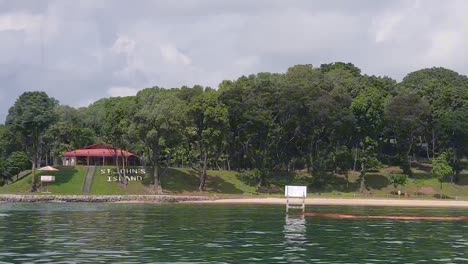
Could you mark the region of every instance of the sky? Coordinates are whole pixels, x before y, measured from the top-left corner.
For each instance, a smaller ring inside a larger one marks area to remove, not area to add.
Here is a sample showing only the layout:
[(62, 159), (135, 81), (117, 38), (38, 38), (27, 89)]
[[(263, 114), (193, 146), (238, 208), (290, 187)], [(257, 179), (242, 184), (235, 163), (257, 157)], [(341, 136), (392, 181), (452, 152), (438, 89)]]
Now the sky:
[(0, 0), (0, 123), (4, 122), (9, 109), (21, 93), (28, 91), (44, 91), (64, 104), (76, 107), (86, 106), (103, 97), (135, 95), (142, 88), (156, 86), (169, 88), (199, 84), (216, 88), (222, 80), (233, 80), (241, 76), (261, 72), (285, 72), (288, 67), (298, 64), (311, 64), (315, 66), (336, 61), (352, 62), (366, 74), (392, 77), (399, 81), (407, 74), (413, 71), (434, 66), (452, 69), (464, 75), (468, 75), (468, 1), (460, 0), (434, 1), (430, 0), (386, 1), (364, 0), (343, 1), (247, 0), (164, 0), (130, 0)]

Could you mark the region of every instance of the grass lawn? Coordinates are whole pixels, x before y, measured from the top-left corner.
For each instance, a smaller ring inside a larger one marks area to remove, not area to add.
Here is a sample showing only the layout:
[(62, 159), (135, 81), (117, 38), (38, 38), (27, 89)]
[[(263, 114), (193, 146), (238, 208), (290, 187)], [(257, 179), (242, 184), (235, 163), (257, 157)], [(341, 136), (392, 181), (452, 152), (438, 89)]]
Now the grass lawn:
[[(72, 167), (56, 167), (61, 171), (55, 172), (41, 172), (37, 171), (37, 179), (40, 179), (40, 175), (51, 175), (55, 176), (56, 181), (52, 183), (48, 183), (49, 191), (53, 194), (81, 194), (84, 182), (86, 175), (86, 168), (78, 166), (74, 168)], [(30, 194), (30, 190), (32, 179), (32, 173), (24, 178), (18, 181), (11, 184), (0, 187), (0, 193), (9, 194)]]
[[(361, 195), (359, 192), (360, 186), (359, 173), (352, 171), (349, 175), (349, 184), (347, 185), (344, 175), (334, 175), (330, 174), (323, 177), (324, 179), (320, 187), (315, 187), (309, 188), (309, 192), (313, 195), (328, 196), (333, 197), (337, 196), (342, 197), (356, 197)], [(414, 198), (418, 197), (421, 198), (428, 198), (432, 199), (438, 197), (440, 193), (440, 183), (437, 179), (433, 178), (430, 172), (431, 167), (415, 167), (413, 170), (413, 177), (408, 179), (408, 183), (404, 186), (397, 187), (403, 192), (407, 192)], [(369, 172), (366, 177), (366, 183), (368, 188), (366, 193), (375, 197), (383, 197), (395, 198), (398, 196), (390, 194), (396, 190), (390, 183), (390, 176), (394, 173), (403, 173), (398, 167), (386, 167), (377, 171)], [(442, 191), (443, 195), (449, 198), (460, 198), (468, 200), (468, 171), (462, 171), (458, 184), (448, 182), (444, 182)], [(281, 187), (287, 184), (292, 185), (307, 185), (311, 184), (313, 179), (305, 172), (303, 173), (284, 173), (279, 177), (272, 177), (271, 184)], [(426, 195), (422, 195), (425, 191)]]
[[(111, 195), (134, 194), (152, 194), (153, 191), (151, 187), (152, 177), (149, 173), (143, 177), (143, 181), (130, 181), (125, 188), (121, 183), (117, 182), (108, 181), (108, 175), (100, 173), (100, 169), (111, 169), (114, 167), (97, 167), (91, 188), (91, 194), (102, 195), (106, 194)], [(162, 169), (162, 173), (161, 180), (164, 193), (171, 194), (198, 195), (202, 193), (198, 192), (199, 180), (197, 172), (191, 169), (172, 168)], [(248, 186), (237, 178), (237, 173), (228, 171), (208, 171), (207, 188), (207, 193), (202, 194), (251, 194), (256, 192), (255, 187)]]
[[(248, 185), (238, 179), (237, 172), (231, 171), (220, 171), (208, 170), (207, 173), (206, 191), (210, 194), (215, 194), (217, 195), (222, 194), (233, 195), (256, 194), (256, 188)], [(162, 180), (162, 185), (164, 190), (170, 193), (185, 194), (199, 194), (198, 190), (199, 184), (199, 177), (197, 172), (191, 169), (173, 168), (169, 168), (166, 173), (167, 176), (163, 175)]]
[(148, 175), (144, 177), (142, 182), (138, 181), (129, 181), (128, 185), (125, 187), (118, 182), (108, 181), (108, 176), (106, 173), (102, 174), (100, 169), (115, 169), (115, 167), (96, 167), (96, 171), (93, 180), (90, 193), (92, 195), (113, 195), (136, 194), (151, 194), (149, 187), (149, 180)]
[[(265, 196), (263, 195), (283, 197), (283, 185), (308, 185), (310, 196), (353, 198), (363, 196), (359, 192), (359, 173), (353, 172), (349, 174), (349, 184), (347, 185), (343, 175), (334, 175), (330, 174), (323, 177), (319, 187), (314, 187), (312, 177), (305, 172), (285, 173), (275, 173), (273, 177), (267, 180), (272, 184), (265, 194), (257, 193), (256, 187), (247, 184), (239, 180), (237, 171), (209, 171), (206, 186), (206, 192), (201, 193), (198, 191), (199, 181), (198, 173), (192, 169), (182, 168), (162, 169), (161, 183), (165, 194), (196, 195), (206, 195), (236, 197), (255, 195)], [(143, 181), (132, 181), (125, 187), (118, 182), (108, 182), (108, 174), (102, 174), (100, 169), (114, 169), (114, 167), (97, 167), (91, 188), (90, 194), (99, 195), (150, 194), (154, 194), (151, 184), (152, 176), (148, 173), (143, 177)], [(49, 190), (54, 194), (82, 194), (82, 190), (87, 171), (85, 167), (79, 166), (75, 168), (61, 167), (59, 172), (51, 173), (38, 173), (38, 176), (47, 174), (56, 175), (56, 182), (49, 185)], [(430, 173), (430, 167), (413, 167), (414, 177), (409, 179), (407, 185), (398, 188), (403, 192), (408, 192), (412, 198), (416, 198), (415, 194), (423, 191), (427, 194), (416, 197), (434, 199), (440, 194), (440, 184), (437, 179), (433, 178)], [(367, 194), (377, 198), (397, 198), (390, 193), (395, 190), (389, 180), (392, 173), (402, 173), (397, 167), (386, 167), (367, 174), (366, 181), (368, 187)], [(443, 194), (449, 198), (456, 198), (468, 200), (468, 171), (462, 171), (459, 184), (443, 183)], [(12, 184), (0, 187), (0, 193), (21, 194), (28, 194), (30, 189), (31, 174)]]

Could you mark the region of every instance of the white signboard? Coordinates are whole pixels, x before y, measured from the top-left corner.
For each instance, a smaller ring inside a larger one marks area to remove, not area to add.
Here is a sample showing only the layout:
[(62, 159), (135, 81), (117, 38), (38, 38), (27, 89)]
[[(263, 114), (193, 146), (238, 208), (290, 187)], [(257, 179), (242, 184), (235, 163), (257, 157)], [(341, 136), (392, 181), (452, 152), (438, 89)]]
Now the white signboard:
[(307, 195), (307, 186), (285, 186), (285, 196), (288, 197), (306, 197)]
[(55, 176), (41, 176), (41, 182), (54, 182), (55, 180)]

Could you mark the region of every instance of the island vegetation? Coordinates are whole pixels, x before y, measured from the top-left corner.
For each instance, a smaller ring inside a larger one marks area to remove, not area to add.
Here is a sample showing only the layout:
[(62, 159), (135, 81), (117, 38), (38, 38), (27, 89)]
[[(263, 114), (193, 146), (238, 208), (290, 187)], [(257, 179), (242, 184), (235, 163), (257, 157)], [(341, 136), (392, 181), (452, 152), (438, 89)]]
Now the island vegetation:
[(363, 75), (360, 69), (350, 63), (337, 62), (314, 67), (310, 65), (297, 65), (288, 69), (286, 73), (260, 73), (224, 81), (216, 89), (200, 86), (173, 88), (154, 87), (143, 89), (135, 96), (100, 99), (87, 107), (75, 108), (63, 105), (43, 92), (36, 91), (23, 93), (10, 109), (4, 125), (0, 125), (0, 175), (3, 183), (10, 183), (20, 178), (22, 171), (31, 170), (30, 191), (37, 191), (35, 168), (45, 164), (61, 165), (61, 157), (65, 152), (98, 142), (106, 142), (119, 149), (131, 151), (140, 157), (144, 166), (150, 168), (151, 175), (147, 183), (156, 194), (167, 188), (176, 188), (172, 180), (180, 174), (196, 175), (196, 190), (205, 191), (209, 175), (230, 175), (252, 190), (270, 192), (275, 186), (290, 183), (290, 178), (308, 185), (315, 190), (355, 190), (366, 193), (375, 175), (382, 175), (388, 180), (383, 184), (395, 191), (409, 181), (421, 178), (458, 185), (467, 185), (466, 158), (468, 151), (468, 78), (446, 68), (429, 68), (410, 73), (400, 82), (388, 77)]

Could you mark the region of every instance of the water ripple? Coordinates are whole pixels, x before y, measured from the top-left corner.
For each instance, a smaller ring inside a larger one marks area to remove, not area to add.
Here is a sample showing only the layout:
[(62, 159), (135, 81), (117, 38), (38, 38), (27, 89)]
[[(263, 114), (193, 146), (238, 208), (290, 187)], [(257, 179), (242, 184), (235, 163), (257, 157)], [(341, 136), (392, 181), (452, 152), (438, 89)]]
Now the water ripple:
[[(468, 224), (457, 222), (380, 221), (372, 220), (346, 220), (307, 218), (291, 215), (287, 217), (282, 206), (156, 205), (58, 204), (0, 204), (0, 263), (197, 263), (397, 263), (429, 263), (434, 262), (451, 263), (466, 262), (468, 249)], [(336, 212), (375, 215), (383, 214), (402, 215), (468, 215), (467, 210), (451, 209), (417, 209), (330, 207), (316, 207), (310, 209), (319, 212), (332, 213)]]

